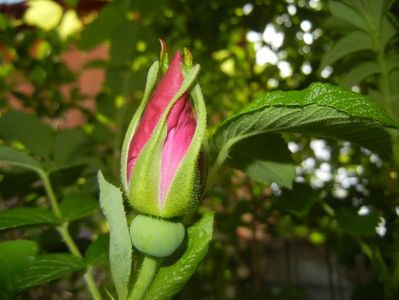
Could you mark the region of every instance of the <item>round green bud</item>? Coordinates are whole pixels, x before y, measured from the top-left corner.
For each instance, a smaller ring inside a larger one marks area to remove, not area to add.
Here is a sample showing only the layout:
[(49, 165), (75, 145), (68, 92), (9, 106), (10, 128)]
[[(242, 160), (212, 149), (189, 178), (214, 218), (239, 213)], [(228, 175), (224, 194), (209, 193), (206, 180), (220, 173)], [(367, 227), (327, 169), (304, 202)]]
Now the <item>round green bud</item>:
[(183, 242), (185, 235), (185, 229), (183, 224), (147, 216), (139, 215), (131, 222), (130, 233), (133, 246), (141, 252), (148, 255), (161, 258), (171, 255)]

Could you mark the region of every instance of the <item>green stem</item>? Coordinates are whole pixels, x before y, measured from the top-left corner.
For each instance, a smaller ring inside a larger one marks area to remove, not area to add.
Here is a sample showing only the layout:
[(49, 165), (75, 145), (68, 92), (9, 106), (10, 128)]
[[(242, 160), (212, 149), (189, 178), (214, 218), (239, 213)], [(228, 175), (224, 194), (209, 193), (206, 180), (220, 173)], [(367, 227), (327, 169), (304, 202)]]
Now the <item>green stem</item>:
[[(68, 248), (71, 253), (79, 258), (83, 258), (83, 257), (74, 241), (71, 236), (68, 229), (68, 222), (64, 220), (59, 204), (50, 181), (49, 175), (45, 171), (40, 171), (39, 175), (43, 181), (45, 190), (47, 194), (53, 211), (56, 216), (60, 218), (63, 222), (57, 229)], [(101, 296), (96, 286), (95, 281), (92, 274), (92, 268), (88, 267), (84, 275), (84, 279), (91, 295), (93, 300), (102, 300)]]
[(158, 261), (154, 258), (146, 255), (144, 257), (140, 272), (136, 282), (127, 300), (140, 300), (144, 298), (145, 294), (150, 286), (152, 282), (157, 269)]
[(381, 44), (377, 52), (377, 59), (380, 75), (380, 90), (383, 97), (385, 109), (392, 115), (394, 114), (391, 98), (389, 78), (389, 74), (385, 58), (385, 49), (381, 47)]

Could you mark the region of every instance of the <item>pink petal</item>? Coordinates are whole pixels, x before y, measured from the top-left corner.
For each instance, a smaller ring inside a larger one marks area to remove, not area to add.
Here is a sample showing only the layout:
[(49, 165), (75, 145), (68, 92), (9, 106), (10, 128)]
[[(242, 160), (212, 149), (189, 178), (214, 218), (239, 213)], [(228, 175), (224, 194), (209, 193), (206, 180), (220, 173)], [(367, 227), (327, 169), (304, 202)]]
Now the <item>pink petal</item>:
[(127, 173), (127, 178), (129, 183), (132, 171), (138, 156), (142, 149), (149, 139), (155, 128), (162, 114), (169, 102), (177, 92), (183, 81), (183, 77), (180, 70), (180, 66), (182, 59), (180, 53), (177, 51), (167, 71), (161, 80), (150, 100), (141, 119), (135, 134), (130, 142), (128, 154)]

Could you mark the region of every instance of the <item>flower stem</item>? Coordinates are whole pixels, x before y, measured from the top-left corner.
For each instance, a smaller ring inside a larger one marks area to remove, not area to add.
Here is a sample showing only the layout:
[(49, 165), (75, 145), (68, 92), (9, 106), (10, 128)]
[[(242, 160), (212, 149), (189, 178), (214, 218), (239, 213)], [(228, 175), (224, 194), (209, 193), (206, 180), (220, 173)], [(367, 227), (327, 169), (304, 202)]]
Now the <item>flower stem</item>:
[(142, 264), (140, 272), (136, 282), (127, 300), (140, 300), (144, 298), (145, 294), (150, 286), (153, 280), (157, 268), (158, 262), (155, 258), (145, 255)]
[[(42, 171), (38, 173), (43, 181), (44, 187), (48, 196), (51, 206), (52, 210), (57, 217), (64, 221), (63, 223), (57, 227), (57, 229), (68, 248), (71, 253), (79, 258), (83, 258), (83, 257), (76, 244), (72, 238), (69, 232), (68, 227), (68, 222), (64, 220), (59, 204), (54, 192), (49, 176), (46, 172)], [(84, 279), (91, 295), (93, 300), (102, 300), (101, 296), (96, 286), (95, 281), (92, 274), (92, 268), (88, 267), (84, 275)]]

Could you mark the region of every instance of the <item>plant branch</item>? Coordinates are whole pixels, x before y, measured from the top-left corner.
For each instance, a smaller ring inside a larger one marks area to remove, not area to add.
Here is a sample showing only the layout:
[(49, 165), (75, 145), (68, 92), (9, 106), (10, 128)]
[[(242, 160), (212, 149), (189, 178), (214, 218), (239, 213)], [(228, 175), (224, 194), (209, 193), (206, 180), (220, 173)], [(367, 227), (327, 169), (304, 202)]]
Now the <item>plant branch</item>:
[[(43, 181), (44, 187), (48, 196), (52, 209), (55, 215), (60, 218), (63, 222), (57, 229), (68, 248), (71, 253), (79, 258), (83, 258), (83, 257), (76, 244), (72, 238), (69, 232), (68, 227), (68, 222), (64, 220), (62, 213), (48, 174), (43, 171), (39, 171), (39, 175)], [(88, 267), (84, 275), (84, 279), (89, 289), (91, 295), (94, 300), (102, 300), (101, 296), (96, 286), (95, 281), (92, 274), (92, 268)]]

